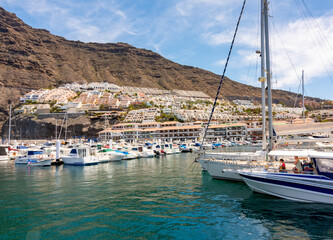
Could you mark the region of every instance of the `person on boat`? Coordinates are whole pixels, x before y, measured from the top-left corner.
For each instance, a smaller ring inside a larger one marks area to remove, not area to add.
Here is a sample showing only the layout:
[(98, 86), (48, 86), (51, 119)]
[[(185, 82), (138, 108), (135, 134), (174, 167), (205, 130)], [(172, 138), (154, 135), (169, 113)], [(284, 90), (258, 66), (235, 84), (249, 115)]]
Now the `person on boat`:
[(303, 165), (303, 169), (305, 173), (310, 174), (312, 174), (314, 170), (313, 165), (308, 161), (306, 161)]
[(297, 155), (296, 157), (295, 155), (294, 159), (295, 159), (294, 163), (295, 167), (291, 170), (295, 173), (301, 173), (303, 168), (302, 164)]
[(280, 172), (287, 172), (286, 167), (286, 166), (283, 159), (280, 159), (279, 173)]

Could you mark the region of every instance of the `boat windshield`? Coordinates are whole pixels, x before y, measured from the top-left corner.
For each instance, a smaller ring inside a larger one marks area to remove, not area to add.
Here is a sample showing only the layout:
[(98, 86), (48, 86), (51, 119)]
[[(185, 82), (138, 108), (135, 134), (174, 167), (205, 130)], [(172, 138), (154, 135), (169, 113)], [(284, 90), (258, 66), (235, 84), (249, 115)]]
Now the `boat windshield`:
[(322, 158), (315, 158), (313, 159), (317, 168), (318, 174), (320, 174), (328, 177), (333, 179), (333, 161), (332, 159)]
[(38, 155), (43, 154), (43, 151), (28, 151), (28, 155)]
[(77, 154), (77, 149), (72, 149), (70, 152), (70, 154)]

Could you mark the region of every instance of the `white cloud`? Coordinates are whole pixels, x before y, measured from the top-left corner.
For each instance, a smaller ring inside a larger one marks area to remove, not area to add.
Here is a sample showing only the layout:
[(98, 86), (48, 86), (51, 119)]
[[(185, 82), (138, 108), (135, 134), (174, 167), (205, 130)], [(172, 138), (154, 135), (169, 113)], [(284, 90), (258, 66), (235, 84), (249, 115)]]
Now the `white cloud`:
[(224, 59), (220, 60), (214, 63), (214, 65), (219, 66), (225, 66), (226, 60), (227, 59)]

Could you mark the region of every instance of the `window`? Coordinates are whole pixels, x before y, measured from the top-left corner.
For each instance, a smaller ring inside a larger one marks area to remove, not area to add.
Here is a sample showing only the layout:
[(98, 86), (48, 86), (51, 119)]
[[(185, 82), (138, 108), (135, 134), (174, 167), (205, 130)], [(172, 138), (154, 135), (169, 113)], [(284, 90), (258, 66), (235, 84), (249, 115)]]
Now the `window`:
[(77, 149), (72, 149), (70, 152), (70, 154), (77, 154)]

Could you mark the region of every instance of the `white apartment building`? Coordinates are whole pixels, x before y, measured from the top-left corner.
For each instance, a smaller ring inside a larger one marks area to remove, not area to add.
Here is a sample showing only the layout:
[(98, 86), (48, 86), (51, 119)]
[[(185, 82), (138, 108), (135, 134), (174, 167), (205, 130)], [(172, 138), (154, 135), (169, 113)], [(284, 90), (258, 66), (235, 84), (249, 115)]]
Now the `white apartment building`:
[(38, 101), (38, 99), (39, 99), (41, 95), (42, 97), (43, 91), (41, 90), (32, 90), (32, 91), (26, 94), (22, 97), (20, 97), (20, 102), (23, 103), (24, 103), (29, 100), (34, 101)]
[(74, 91), (66, 89), (60, 88), (56, 88), (58, 89), (54, 89), (48, 90), (50, 89), (38, 90), (34, 90), (32, 91), (20, 98), (20, 103), (24, 103), (28, 100), (42, 102), (56, 101), (58, 103), (67, 103), (69, 99), (74, 97), (77, 95)]
[[(117, 124), (110, 128), (99, 132), (99, 137), (106, 140), (110, 140), (111, 139), (116, 140), (123, 139), (126, 141), (155, 139), (167, 140), (169, 141), (178, 140), (182, 141), (189, 140), (196, 140), (201, 137), (203, 132), (205, 128), (200, 125), (183, 125), (178, 122), (174, 122), (158, 123), (155, 122), (146, 124), (130, 123)], [(232, 141), (244, 141), (247, 135), (246, 124), (244, 123), (239, 123), (235, 124), (211, 125), (207, 133), (207, 139), (212, 140), (217, 140), (226, 139)]]
[(94, 82), (86, 84), (72, 83), (70, 84), (68, 83), (62, 86), (61, 88), (70, 89), (74, 91), (88, 90), (90, 89), (94, 91), (106, 91), (106, 90), (114, 93), (122, 91), (122, 87), (120, 87), (114, 84), (106, 82)]
[(233, 100), (233, 104), (234, 103), (238, 105), (243, 105), (245, 107), (252, 107), (253, 105), (253, 103), (249, 100), (245, 100), (235, 99), (237, 100)]
[(129, 112), (124, 121), (127, 122), (143, 122), (141, 123), (153, 122), (155, 121), (155, 117), (160, 115), (160, 109), (156, 108), (147, 108), (145, 109), (133, 110)]
[(114, 93), (122, 91), (122, 87), (120, 87), (114, 84), (106, 82), (94, 82), (87, 84), (82, 87), (85, 89), (93, 89), (95, 91), (106, 91), (114, 92)]

